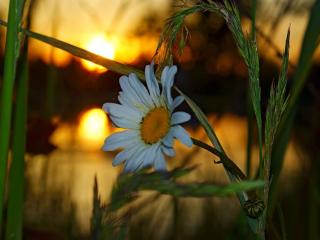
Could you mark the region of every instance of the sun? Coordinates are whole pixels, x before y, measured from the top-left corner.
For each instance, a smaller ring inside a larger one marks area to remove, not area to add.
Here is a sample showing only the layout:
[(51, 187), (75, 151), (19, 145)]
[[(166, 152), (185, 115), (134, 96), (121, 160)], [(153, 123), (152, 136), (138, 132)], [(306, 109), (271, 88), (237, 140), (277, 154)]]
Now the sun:
[[(96, 35), (89, 40), (85, 47), (87, 50), (91, 52), (99, 55), (109, 59), (114, 59), (115, 55), (115, 46), (113, 42), (104, 35)], [(99, 73), (104, 71), (107, 69), (103, 67), (86, 60), (81, 60), (83, 66), (87, 69), (91, 71), (99, 72)]]

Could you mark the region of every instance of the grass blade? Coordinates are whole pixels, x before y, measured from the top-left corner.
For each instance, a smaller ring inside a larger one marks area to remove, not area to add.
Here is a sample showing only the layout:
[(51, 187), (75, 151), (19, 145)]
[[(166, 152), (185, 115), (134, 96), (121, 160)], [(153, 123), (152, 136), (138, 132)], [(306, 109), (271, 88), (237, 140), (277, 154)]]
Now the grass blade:
[(27, 111), (28, 79), (28, 65), (27, 42), (26, 42), (17, 69), (17, 96), (15, 106), (14, 127), (13, 132), (12, 161), (10, 169), (9, 182), (7, 218), (6, 227), (6, 239), (15, 240), (22, 240), (23, 218), (24, 194), (24, 165), (25, 155), (26, 133)]
[(50, 37), (37, 33), (27, 30), (22, 30), (24, 31), (26, 35), (33, 38), (46, 43), (50, 45), (68, 52), (76, 56), (90, 61), (105, 67), (112, 71), (122, 74), (127, 75), (134, 72), (140, 79), (144, 79), (144, 72), (135, 68), (100, 56), (96, 54), (90, 52), (83, 49), (70, 44), (59, 40), (55, 38)]
[(318, 45), (318, 41), (320, 36), (320, 13), (319, 15), (320, 9), (320, 0), (316, 0), (311, 10), (308, 24), (306, 29), (299, 59), (296, 71), (294, 77), (293, 82), (293, 86), (290, 94), (291, 96), (289, 100), (288, 107), (289, 109), (293, 108), (297, 101), (304, 86), (307, 79), (307, 76), (310, 70), (312, 61), (311, 61), (315, 51)]
[[(250, 179), (251, 159), (251, 152), (253, 141), (253, 127), (254, 115), (251, 100), (251, 99), (248, 95), (247, 102), (247, 112), (248, 110), (247, 117), (247, 136), (246, 163), (246, 174), (248, 178), (249, 179)], [(252, 0), (251, 3), (251, 37), (252, 41), (255, 41), (256, 37), (256, 18), (257, 4), (257, 0)]]
[(259, 171), (261, 177), (262, 175), (263, 166), (262, 147), (262, 128), (261, 105), (261, 92), (259, 78), (259, 58), (256, 43), (254, 37), (255, 33), (253, 31), (251, 38), (245, 36), (242, 30), (241, 20), (239, 12), (235, 4), (231, 3), (227, 0), (224, 0), (223, 4), (212, 1), (208, 3), (203, 2), (199, 3), (203, 8), (204, 10), (213, 12), (224, 18), (230, 30), (237, 45), (239, 52), (242, 57), (248, 68), (249, 78), (249, 94), (253, 108), (256, 119), (258, 129), (259, 151), (260, 166)]
[(213, 129), (208, 121), (207, 117), (206, 116), (193, 100), (191, 99), (180, 90), (181, 89), (175, 88), (178, 92), (179, 94), (185, 98), (185, 100), (192, 110), (198, 119), (200, 123), (203, 127), (208, 137), (217, 150), (223, 153), (225, 153), (221, 144)]
[[(224, 18), (231, 32), (238, 47), (240, 53), (248, 67), (249, 77), (250, 96), (257, 123), (259, 136), (260, 175), (262, 175), (263, 158), (262, 157), (262, 128), (261, 109), (260, 102), (261, 104), (259, 75), (259, 59), (257, 51), (256, 43), (250, 39), (247, 39), (244, 35), (242, 29), (240, 16), (236, 6), (228, 1), (226, 1), (222, 4), (211, 1), (208, 3), (200, 0), (196, 7), (192, 7), (190, 13), (197, 11), (208, 11), (213, 12)], [(223, 149), (210, 125), (207, 120), (205, 115), (197, 105), (189, 98), (185, 97), (186, 101), (194, 112), (201, 124), (204, 128), (210, 140), (219, 151), (224, 153)], [(166, 24), (173, 30), (166, 34), (173, 36), (167, 38), (170, 40), (175, 39), (176, 30), (176, 26), (180, 29), (182, 29), (180, 15), (187, 12), (186, 8), (172, 17), (173, 21)], [(248, 219), (251, 227), (254, 232), (259, 232), (259, 221)], [(237, 177), (226, 169), (231, 182), (237, 181)], [(246, 196), (243, 194), (237, 194), (242, 205), (246, 200)], [(176, 16), (180, 20), (175, 22)], [(184, 95), (181, 91), (177, 91), (182, 95)], [(168, 45), (170, 48), (170, 41)]]
[(179, 53), (181, 53), (185, 45), (186, 39), (188, 35), (188, 31), (184, 24), (185, 17), (189, 15), (203, 10), (201, 6), (196, 5), (191, 7), (184, 9), (178, 12), (168, 19), (161, 34), (159, 42), (156, 50), (155, 59), (159, 63), (158, 72), (161, 72), (165, 65), (173, 65), (173, 55), (174, 45), (180, 33)]
[(271, 165), (271, 158), (275, 139), (283, 114), (286, 110), (288, 98), (285, 97), (286, 89), (287, 76), (289, 57), (289, 48), (290, 32), (290, 28), (287, 33), (285, 49), (278, 82), (276, 88), (272, 82), (266, 115), (265, 130), (265, 139), (264, 164), (263, 168), (264, 170), (264, 175), (265, 185), (263, 194), (264, 196), (264, 201), (266, 208), (263, 219), (263, 228), (265, 228), (267, 221), (269, 208), (268, 207), (269, 195), (271, 180), (273, 174), (270, 167)]
[(304, 36), (297, 68), (294, 75), (293, 84), (291, 91), (287, 109), (284, 114), (283, 119), (280, 125), (279, 132), (276, 139), (276, 143), (272, 154), (272, 158), (271, 167), (273, 175), (273, 180), (270, 188), (269, 207), (273, 210), (275, 206), (275, 198), (278, 179), (282, 168), (284, 157), (285, 152), (291, 135), (291, 131), (294, 123), (294, 117), (297, 110), (298, 100), (302, 90), (306, 82), (311, 67), (313, 55), (318, 44), (318, 40), (320, 36), (320, 13), (320, 0), (317, 0), (314, 4), (311, 10), (309, 19), (307, 27)]
[(3, 82), (1, 90), (1, 98), (0, 105), (1, 112), (0, 123), (0, 165), (0, 232), (3, 225), (3, 211), (5, 188), (5, 183), (7, 164), (7, 160), (9, 147), (9, 143), (11, 123), (12, 105), (12, 100), (14, 81), (16, 73), (16, 69), (17, 59), (19, 55), (20, 45), (20, 41), (18, 36), (22, 15), (24, 0), (10, 0), (9, 6), (8, 23), (5, 51)]
[(171, 195), (175, 197), (223, 197), (229, 196), (233, 194), (249, 191), (260, 188), (264, 185), (264, 181), (244, 181), (231, 183), (225, 186), (221, 186), (210, 184), (188, 184), (180, 185), (175, 183), (164, 181), (150, 182), (152, 183), (146, 181), (141, 187), (142, 190), (156, 190), (162, 194), (166, 194)]
[[(38, 33), (22, 28), (19, 30), (28, 36), (32, 38), (48, 44), (52, 46), (68, 52), (77, 57), (90, 61), (94, 63), (105, 67), (112, 71), (125, 75), (127, 75), (130, 73), (135, 73), (140, 79), (144, 79), (144, 72), (138, 69), (128, 65), (120, 63), (116, 61), (105, 58), (96, 54), (90, 52), (86, 50), (65, 42), (52, 37), (51, 37)], [(0, 21), (0, 25), (7, 26), (7, 23), (1, 20)]]
[(91, 223), (90, 227), (91, 237), (93, 240), (97, 240), (100, 239), (102, 229), (102, 225), (103, 207), (101, 201), (101, 199), (99, 193), (97, 177), (95, 176), (94, 180), (93, 195), (93, 207), (92, 212)]
[[(202, 183), (200, 184), (193, 183), (187, 184), (180, 184), (175, 181), (176, 176), (174, 176), (175, 172), (169, 172), (165, 174), (156, 172), (146, 173), (142, 171), (132, 175), (124, 175), (120, 177), (116, 190), (113, 195), (113, 199), (123, 198), (122, 195), (125, 194), (125, 195), (133, 193), (140, 190), (153, 190), (157, 191), (162, 194), (166, 194), (171, 195), (177, 197), (223, 197), (238, 193), (243, 192), (251, 191), (258, 188), (262, 188), (264, 186), (264, 182), (260, 180), (254, 181), (247, 181), (235, 182), (224, 186), (219, 185)], [(180, 170), (174, 170), (179, 172)], [(117, 195), (119, 197), (114, 197)]]

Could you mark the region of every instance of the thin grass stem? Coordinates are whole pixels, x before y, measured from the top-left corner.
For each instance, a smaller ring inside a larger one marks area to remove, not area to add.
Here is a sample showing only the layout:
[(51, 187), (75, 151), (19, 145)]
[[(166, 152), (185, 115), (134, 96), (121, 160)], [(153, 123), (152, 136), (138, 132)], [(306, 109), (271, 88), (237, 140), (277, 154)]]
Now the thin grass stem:
[(9, 7), (8, 22), (5, 51), (4, 64), (3, 82), (1, 90), (1, 94), (0, 107), (1, 111), (0, 124), (0, 189), (0, 231), (2, 230), (3, 224), (3, 211), (5, 195), (6, 179), (7, 162), (8, 158), (9, 144), (11, 124), (12, 106), (12, 101), (14, 81), (16, 73), (17, 58), (19, 57), (20, 41), (18, 37), (22, 14), (24, 0), (10, 0)]
[(6, 240), (22, 240), (23, 218), (24, 192), (24, 164), (25, 156), (26, 134), (27, 108), (28, 82), (28, 62), (27, 45), (26, 45), (18, 65), (17, 82), (17, 96), (15, 106), (14, 126), (13, 133), (12, 160), (9, 177), (8, 206), (7, 212), (6, 233)]

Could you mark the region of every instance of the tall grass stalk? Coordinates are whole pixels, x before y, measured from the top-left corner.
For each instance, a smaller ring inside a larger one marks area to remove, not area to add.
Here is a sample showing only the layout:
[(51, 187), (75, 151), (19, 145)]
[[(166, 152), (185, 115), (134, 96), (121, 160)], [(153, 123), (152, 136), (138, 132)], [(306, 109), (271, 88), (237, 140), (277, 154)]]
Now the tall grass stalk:
[[(246, 164), (246, 174), (248, 178), (250, 178), (251, 162), (251, 152), (253, 141), (253, 130), (254, 116), (253, 109), (251, 101), (251, 95), (250, 97), (248, 92), (247, 103), (247, 113), (248, 111), (247, 118), (247, 135)], [(256, 41), (256, 18), (257, 4), (257, 0), (252, 0), (251, 3), (252, 4), (251, 9), (251, 39), (252, 41)]]
[(4, 66), (3, 81), (1, 91), (1, 98), (0, 107), (1, 111), (0, 124), (0, 189), (0, 231), (2, 230), (3, 224), (3, 211), (5, 195), (7, 162), (8, 158), (9, 144), (11, 123), (12, 105), (12, 100), (14, 81), (16, 73), (17, 58), (18, 58), (20, 49), (19, 30), (22, 17), (22, 13), (24, 2), (23, 0), (10, 0), (9, 7), (8, 22), (8, 26), (7, 30), (5, 51)]
[(294, 75), (293, 84), (291, 91), (287, 109), (284, 115), (280, 126), (279, 133), (276, 138), (276, 142), (272, 156), (271, 168), (272, 170), (272, 179), (270, 190), (269, 204), (272, 210), (275, 206), (275, 202), (277, 186), (278, 179), (282, 168), (285, 152), (291, 135), (291, 131), (293, 127), (295, 114), (297, 110), (298, 104), (298, 100), (305, 84), (311, 67), (312, 61), (313, 56), (319, 40), (320, 34), (320, 0), (316, 0), (311, 10), (307, 27), (305, 32), (303, 41), (300, 53), (298, 64)]
[(263, 165), (264, 172), (264, 176), (265, 184), (264, 191), (263, 195), (266, 208), (263, 215), (262, 228), (265, 229), (267, 225), (268, 215), (268, 208), (269, 194), (272, 177), (271, 160), (272, 153), (275, 139), (283, 114), (286, 110), (288, 99), (286, 96), (286, 89), (287, 75), (289, 54), (289, 50), (290, 30), (288, 30), (286, 41), (285, 50), (278, 82), (276, 86), (273, 82), (270, 91), (270, 95), (266, 114), (265, 129), (264, 136), (265, 140), (264, 161), (264, 167)]
[[(258, 128), (259, 137), (260, 177), (263, 173), (262, 140), (262, 129), (260, 88), (259, 77), (259, 59), (257, 51), (256, 42), (244, 35), (241, 24), (240, 16), (236, 6), (228, 1), (224, 1), (223, 4), (210, 0), (208, 2), (208, 3), (200, 1), (194, 6), (182, 10), (178, 12), (168, 20), (160, 40), (157, 50), (161, 50), (159, 56), (161, 62), (162, 60), (166, 64), (172, 60), (172, 54), (173, 44), (176, 39), (177, 34), (181, 33), (183, 37), (184, 26), (183, 23), (185, 16), (197, 12), (203, 12), (207, 11), (215, 13), (223, 18), (226, 22), (230, 30), (237, 45), (238, 49), (248, 68), (249, 76), (249, 85), (251, 101), (256, 119)], [(205, 129), (208, 136), (212, 143), (219, 151), (223, 152), (223, 149), (214, 133), (213, 129), (208, 122), (201, 110), (191, 99), (187, 97), (180, 91), (177, 91), (185, 97), (186, 101), (197, 117), (199, 121)], [(262, 240), (264, 238), (264, 229), (261, 229), (260, 218), (256, 219), (248, 217), (247, 219), (252, 231), (260, 235)], [(233, 172), (230, 172), (226, 163), (220, 158), (223, 165), (231, 182), (238, 181), (238, 176), (233, 175)], [(242, 207), (248, 198), (245, 192), (237, 194)]]
[(6, 228), (6, 240), (22, 240), (23, 218), (24, 192), (24, 165), (25, 155), (26, 133), (27, 109), (28, 81), (28, 64), (27, 43), (26, 41), (17, 69), (17, 94), (15, 106), (13, 137), (12, 152), (12, 161), (10, 169), (9, 182), (7, 217)]

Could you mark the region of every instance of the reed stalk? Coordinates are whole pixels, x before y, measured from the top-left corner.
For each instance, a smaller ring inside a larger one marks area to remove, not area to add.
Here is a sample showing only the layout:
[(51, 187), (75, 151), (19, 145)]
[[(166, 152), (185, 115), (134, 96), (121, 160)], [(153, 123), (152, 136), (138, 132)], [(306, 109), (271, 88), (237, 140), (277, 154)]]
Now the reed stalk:
[(6, 38), (5, 52), (4, 61), (4, 66), (3, 81), (1, 89), (1, 98), (0, 107), (1, 111), (0, 124), (0, 189), (0, 231), (2, 230), (3, 224), (3, 212), (5, 196), (6, 178), (7, 167), (9, 146), (11, 123), (12, 107), (12, 100), (14, 81), (16, 73), (16, 67), (20, 49), (19, 30), (22, 16), (22, 12), (24, 1), (22, 0), (10, 0), (9, 6), (8, 23)]
[(23, 218), (24, 194), (24, 164), (25, 156), (26, 134), (27, 110), (28, 81), (28, 64), (27, 43), (26, 43), (18, 65), (17, 82), (17, 96), (15, 106), (14, 126), (13, 130), (12, 159), (11, 168), (10, 166), (9, 182), (7, 218), (6, 227), (6, 240), (22, 240)]

